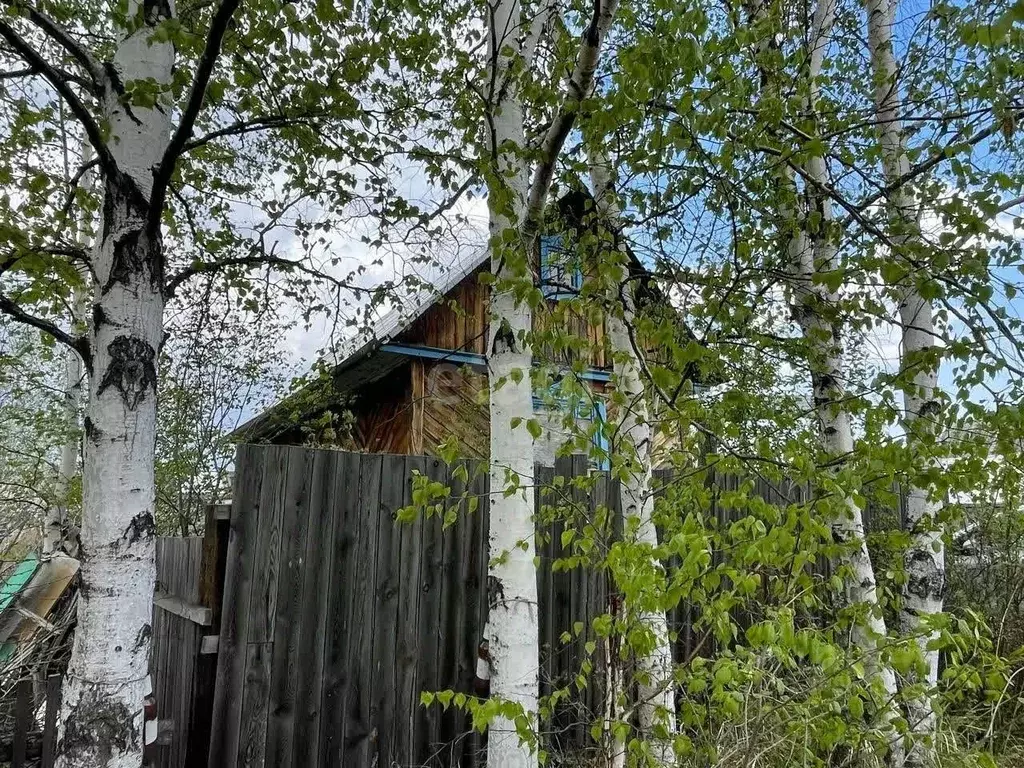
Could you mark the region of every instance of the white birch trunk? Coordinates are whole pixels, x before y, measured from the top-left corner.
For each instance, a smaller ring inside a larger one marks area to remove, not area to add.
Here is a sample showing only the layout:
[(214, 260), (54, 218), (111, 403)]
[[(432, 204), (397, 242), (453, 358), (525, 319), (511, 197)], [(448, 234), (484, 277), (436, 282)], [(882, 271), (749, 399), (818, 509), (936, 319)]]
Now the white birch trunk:
[[(158, 233), (151, 237), (146, 227), (154, 171), (170, 139), (169, 109), (122, 106), (114, 89), (107, 89), (102, 105), (110, 125), (110, 149), (119, 172), (105, 177), (102, 218), (94, 254), (95, 283), (91, 330), (91, 372), (85, 422), (81, 556), (82, 563), (77, 628), (63, 695), (59, 762), (61, 768), (138, 768), (142, 759), (143, 702), (150, 650), (152, 598), (155, 573), (154, 469), (157, 354), (162, 339), (163, 283), (163, 246)], [(149, 79), (160, 85), (170, 84), (175, 51), (170, 43), (150, 41), (153, 26), (173, 11), (161, 0), (146, 0), (144, 4), (132, 3), (129, 10), (146, 20), (119, 45), (112, 62), (121, 83)]]
[[(833, 245), (821, 242), (818, 248), (809, 247), (806, 235), (801, 231), (792, 241), (795, 296), (794, 313), (808, 342), (815, 412), (819, 425), (824, 454), (834, 459), (853, 453), (854, 444), (850, 414), (842, 405), (844, 398), (842, 352), (837, 330), (822, 317), (822, 310), (835, 304), (836, 296), (820, 285), (812, 285), (816, 269), (829, 270), (834, 254)], [(867, 547), (862, 511), (852, 496), (846, 496), (840, 515), (832, 521), (833, 538), (848, 547), (843, 564), (851, 571), (844, 582), (846, 604), (861, 608), (864, 616), (852, 629), (852, 642), (863, 654), (869, 675), (877, 680), (886, 703), (885, 718), (890, 727), (890, 764), (898, 766), (903, 763), (903, 748), (892, 724), (898, 715), (895, 703), (897, 692), (895, 675), (891, 667), (881, 660), (880, 654), (889, 634), (878, 597), (873, 566)]]
[[(64, 540), (67, 535), (67, 516), (71, 483), (78, 471), (79, 448), (81, 439), (79, 413), (82, 402), (84, 377), (84, 366), (77, 350), (67, 349), (65, 353), (64, 412), (66, 434), (55, 484), (55, 499), (46, 517), (42, 546), (44, 555), (51, 555), (62, 549), (67, 550)], [(82, 284), (73, 288), (71, 306), (71, 323), (73, 332), (84, 322), (88, 304), (88, 295), (85, 287), (90, 277), (85, 269), (78, 269)], [(91, 244), (86, 221), (75, 227), (74, 238), (86, 253)], [(83, 143), (81, 155), (82, 162), (88, 162), (91, 157), (91, 146), (86, 139)], [(83, 180), (83, 186), (88, 189), (91, 174), (87, 174)]]
[[(620, 484), (620, 507), (626, 522), (626, 530), (631, 529), (630, 520), (634, 521), (636, 542), (656, 548), (659, 542), (653, 518), (654, 504), (652, 489), (652, 431), (648, 401), (642, 376), (642, 368), (627, 328), (635, 327), (636, 309), (632, 291), (628, 285), (622, 295), (613, 297), (620, 310), (607, 313), (606, 327), (613, 355), (616, 385), (624, 401), (617, 431), (619, 438), (618, 452), (630, 458), (632, 467)], [(655, 637), (651, 653), (638, 659), (639, 674), (637, 711), (640, 729), (651, 742), (653, 755), (662, 766), (673, 762), (671, 736), (675, 731), (675, 687), (673, 683), (673, 661), (666, 613), (642, 611), (636, 617)], [(621, 223), (607, 159), (591, 163), (590, 172), (595, 197), (600, 211), (613, 228), (618, 229)], [(657, 738), (662, 728), (670, 738)]]
[[(67, 516), (71, 483), (78, 471), (78, 463), (80, 435), (79, 410), (82, 402), (84, 369), (77, 350), (66, 349), (65, 357), (63, 412), (66, 434), (61, 454), (54, 490), (54, 498), (47, 512), (43, 533), (42, 550), (44, 555), (50, 556), (64, 548), (64, 540), (67, 533)], [(77, 285), (72, 292), (72, 322), (77, 325), (85, 315), (87, 300), (85, 288)]]
[[(815, 185), (828, 185), (826, 162), (821, 155), (812, 155), (807, 162), (808, 198), (821, 215), (822, 234), (812, 239), (802, 225), (790, 244), (790, 262), (793, 275), (794, 303), (793, 310), (807, 343), (815, 412), (819, 425), (823, 451), (829, 458), (838, 459), (853, 454), (854, 442), (850, 413), (843, 405), (845, 398), (845, 377), (840, 331), (829, 318), (838, 302), (837, 294), (815, 279), (817, 274), (835, 269), (836, 248), (831, 226), (835, 218), (831, 203)], [(849, 547), (845, 562), (850, 572), (844, 583), (847, 604), (863, 609), (863, 619), (852, 628), (852, 642), (864, 655), (869, 669), (877, 678), (888, 706), (887, 720), (891, 723), (897, 716), (894, 703), (897, 692), (895, 676), (891, 667), (880, 660), (880, 652), (888, 632), (879, 601), (873, 567), (867, 547), (862, 512), (852, 496), (844, 498), (844, 510), (831, 524), (835, 539)], [(815, 7), (810, 40), (808, 108), (814, 110), (818, 97), (818, 80), (835, 17), (836, 0), (820, 0)], [(892, 734), (891, 763), (902, 763), (902, 747)]]
[[(535, 727), (539, 692), (539, 632), (535, 554), (533, 467), (533, 441), (525, 425), (533, 416), (531, 377), (532, 354), (528, 337), (533, 319), (529, 305), (518, 303), (513, 292), (498, 284), (491, 294), (488, 363), (490, 410), (490, 475), (488, 600), (489, 610), (486, 632), (490, 661), (490, 696), (519, 705)], [(518, 238), (523, 222), (528, 191), (528, 173), (520, 153), (525, 144), (522, 107), (513, 69), (520, 54), (520, 5), (518, 0), (494, 0), (490, 6), (490, 58), (493, 88), (489, 127), (494, 161), (488, 196), (492, 255), (491, 270), (498, 280), (528, 279), (531, 274), (525, 246)], [(521, 744), (515, 721), (498, 716), (490, 722), (487, 757), (488, 768), (536, 768), (538, 753), (527, 744)], [(518, 233), (513, 243), (502, 242), (508, 231)], [(519, 490), (504, 493), (513, 483)]]
[[(890, 0), (866, 0), (869, 43), (874, 82), (874, 96), (885, 182), (894, 188), (888, 198), (894, 230), (892, 240), (896, 248), (912, 247), (921, 240), (918, 213), (912, 196), (901, 182), (909, 173), (910, 167), (902, 125), (898, 115), (899, 82), (892, 40), (894, 9)], [(942, 611), (945, 577), (944, 549), (937, 517), (942, 505), (933, 500), (927, 487), (911, 487), (907, 495), (905, 525), (911, 536), (911, 543), (905, 555), (906, 583), (903, 590), (903, 606), (900, 617), (902, 632), (916, 636), (926, 664), (926, 672), (922, 681), (930, 690), (937, 682), (939, 653), (926, 647), (935, 634), (924, 629), (922, 620)], [(908, 448), (912, 451), (919, 435), (933, 430), (940, 406), (936, 397), (938, 366), (928, 354), (936, 345), (932, 306), (910, 284), (906, 287), (899, 307), (902, 339), (902, 369), (913, 372), (912, 381), (904, 384), (904, 419)], [(929, 694), (907, 698), (907, 712), (911, 730), (918, 737), (907, 756), (907, 764), (916, 767), (932, 761), (936, 721), (933, 704)]]

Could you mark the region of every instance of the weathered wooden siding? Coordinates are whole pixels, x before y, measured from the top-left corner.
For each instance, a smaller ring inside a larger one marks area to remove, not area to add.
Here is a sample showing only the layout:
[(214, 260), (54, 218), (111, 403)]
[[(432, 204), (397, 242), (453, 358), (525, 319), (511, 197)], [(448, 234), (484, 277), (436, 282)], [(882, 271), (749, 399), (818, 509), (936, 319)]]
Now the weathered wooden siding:
[(379, 453), (409, 453), (412, 449), (413, 413), (413, 402), (409, 365), (404, 365), (389, 373), (385, 378), (358, 392), (351, 409), (355, 420), (351, 442), (345, 447), (360, 451)]
[(465, 365), (461, 366), (440, 362), (416, 360), (413, 364), (413, 385), (415, 409), (413, 428), (413, 453), (436, 455), (438, 447), (451, 436), (457, 438), (462, 449), (462, 455), (471, 458), (483, 458), (489, 454), (490, 421), (487, 403), (487, 378), (485, 373)]
[[(606, 353), (607, 342), (603, 320), (593, 322), (583, 314), (564, 303), (548, 302), (545, 307), (532, 314), (533, 331), (538, 335), (533, 352), (536, 361), (556, 366), (571, 365), (582, 357), (590, 368), (603, 369), (610, 366), (612, 360)], [(552, 341), (547, 341), (545, 334), (551, 330), (557, 331), (553, 336), (561, 342), (557, 345)], [(581, 345), (571, 347), (563, 346), (570, 338), (573, 345)]]
[[(479, 283), (480, 270), (466, 278), (415, 321), (399, 339), (402, 343), (415, 344), (486, 355), (488, 323), (489, 286)], [(592, 367), (603, 368), (610, 364), (605, 351), (604, 320), (592, 322), (578, 312), (565, 310), (565, 304), (561, 305), (559, 315), (554, 321), (551, 311), (556, 303), (551, 302), (548, 310), (534, 311), (534, 330), (541, 333), (555, 322), (566, 331), (588, 343), (587, 364)], [(570, 364), (579, 356), (562, 350), (555, 351), (550, 345), (541, 345), (535, 352), (535, 359), (554, 364)]]
[(410, 325), (400, 339), (401, 343), (409, 343), (482, 354), (486, 354), (486, 338), (488, 323), (488, 288), (479, 284), (479, 271), (467, 277)]

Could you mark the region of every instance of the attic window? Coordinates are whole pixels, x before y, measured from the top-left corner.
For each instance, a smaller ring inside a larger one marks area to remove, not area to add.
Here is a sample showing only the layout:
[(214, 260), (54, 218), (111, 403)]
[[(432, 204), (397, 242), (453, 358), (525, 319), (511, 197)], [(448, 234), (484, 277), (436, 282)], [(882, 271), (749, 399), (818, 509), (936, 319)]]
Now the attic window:
[(564, 247), (562, 235), (548, 235), (540, 237), (540, 266), (541, 288), (545, 298), (556, 300), (570, 299), (577, 295), (582, 287), (582, 273), (579, 265), (573, 258), (569, 250)]

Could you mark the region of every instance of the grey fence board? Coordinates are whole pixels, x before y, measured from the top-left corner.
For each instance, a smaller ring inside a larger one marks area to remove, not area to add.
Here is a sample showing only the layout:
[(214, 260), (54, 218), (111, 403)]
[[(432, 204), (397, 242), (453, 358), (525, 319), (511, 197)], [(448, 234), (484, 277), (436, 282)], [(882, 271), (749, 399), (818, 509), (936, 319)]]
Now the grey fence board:
[(374, 684), (371, 712), (376, 732), (375, 750), (378, 764), (388, 764), (383, 756), (394, 754), (396, 747), (396, 718), (398, 672), (395, 656), (395, 645), (398, 623), (398, 600), (401, 530), (393, 524), (393, 513), (404, 504), (405, 456), (384, 456), (378, 513), (377, 571), (378, 579), (375, 607), (375, 623), (372, 665)]
[[(289, 768), (292, 763), (295, 734), (298, 668), (300, 664), (299, 645), (303, 629), (300, 619), (304, 575), (309, 565), (304, 559), (310, 514), (313, 450), (302, 448), (291, 448), (288, 452), (288, 465), (286, 501), (281, 523), (280, 558), (275, 607), (266, 758), (267, 764), (276, 768)], [(302, 664), (309, 663), (309, 659), (301, 659)]]
[(356, 584), (360, 578), (358, 544), (360, 527), (359, 514), (359, 488), (361, 457), (356, 456), (349, 460), (337, 462), (334, 469), (334, 492), (333, 507), (335, 511), (331, 538), (328, 543), (332, 551), (328, 578), (327, 629), (324, 654), (324, 673), (319, 738), (320, 766), (341, 765), (344, 756), (345, 716), (352, 692), (351, 677), (355, 671), (348, 668), (349, 657), (356, 646), (354, 636), (363, 623), (353, 612), (357, 589)]
[(41, 760), (40, 768), (50, 768), (54, 765), (56, 753), (57, 717), (61, 702), (61, 693), (62, 687), (60, 675), (53, 675), (47, 678), (46, 689), (46, 697)]
[[(159, 747), (156, 752), (157, 768), (183, 768), (186, 764), (192, 725), (191, 713), (195, 703), (196, 663), (204, 627), (187, 618), (154, 605), (150, 670), (160, 726)], [(179, 603), (195, 606), (199, 601), (199, 584), (203, 542), (201, 537), (159, 537), (156, 541), (156, 589), (174, 598)]]
[[(419, 602), (418, 639), (418, 651), (422, 657), (419, 670), (420, 674), (411, 691), (412, 703), (416, 719), (416, 737), (413, 749), (413, 755), (431, 755), (441, 747), (440, 736), (440, 723), (441, 711), (436, 707), (416, 706), (421, 690), (433, 691), (440, 690), (439, 660), (437, 654), (428, 651), (444, 647), (445, 638), (441, 636), (442, 619), (441, 612), (441, 582), (443, 559), (443, 543), (442, 536), (443, 514), (435, 514), (422, 522), (421, 541), (422, 560), (420, 565), (419, 596), (414, 596)], [(425, 462), (424, 473), (429, 480), (448, 485), (450, 478), (447, 466), (439, 459), (430, 459)]]
[(319, 746), (325, 663), (325, 641), (328, 629), (328, 605), (333, 569), (333, 538), (335, 522), (338, 517), (333, 507), (336, 498), (335, 475), (339, 465), (336, 455), (325, 451), (319, 451), (314, 454), (309, 518), (304, 565), (304, 575), (298, 624), (301, 634), (298, 656), (301, 661), (298, 669), (294, 760), (295, 765), (315, 765)]
[(372, 698), (376, 678), (371, 663), (377, 619), (375, 609), (378, 584), (377, 552), (379, 535), (380, 497), (383, 469), (383, 456), (363, 456), (359, 485), (359, 541), (357, 551), (359, 572), (352, 586), (353, 592), (352, 616), (348, 617), (347, 630), (353, 632), (353, 651), (348, 660), (351, 681), (346, 716), (344, 743), (345, 765), (369, 765), (375, 738), (372, 725), (374, 712)]

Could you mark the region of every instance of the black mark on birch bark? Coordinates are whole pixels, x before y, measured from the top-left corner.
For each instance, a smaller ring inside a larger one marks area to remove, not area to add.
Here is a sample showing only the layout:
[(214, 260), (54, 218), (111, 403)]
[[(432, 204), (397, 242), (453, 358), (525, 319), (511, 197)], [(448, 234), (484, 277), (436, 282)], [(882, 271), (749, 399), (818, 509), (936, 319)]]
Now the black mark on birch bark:
[(129, 544), (134, 543), (143, 538), (151, 538), (155, 536), (156, 532), (155, 522), (153, 516), (148, 511), (139, 514), (133, 517), (125, 531), (123, 537)]
[(937, 565), (933, 556), (927, 552), (916, 550), (908, 553), (905, 567), (907, 574), (907, 592), (922, 599), (935, 598), (941, 598), (944, 593), (944, 575)]
[(98, 443), (102, 437), (102, 432), (87, 415), (84, 419), (84, 430), (87, 440), (92, 443)]
[(98, 689), (87, 684), (80, 699), (72, 709), (66, 724), (64, 736), (59, 750), (71, 764), (78, 764), (75, 758), (88, 756), (96, 760), (92, 764), (107, 765), (115, 755), (122, 755), (139, 751), (141, 733), (136, 729), (135, 714), (123, 702), (110, 700)]
[(504, 324), (497, 329), (492, 347), (492, 354), (497, 354), (505, 351), (516, 352), (517, 348), (515, 334), (507, 325)]
[[(141, 276), (145, 269), (146, 263), (144, 256), (144, 243), (139, 229), (133, 229), (118, 235), (113, 244), (113, 256), (111, 269), (108, 280), (104, 287), (104, 294), (116, 283), (126, 285), (130, 284), (132, 278)], [(137, 225), (141, 228), (141, 220)]]
[(162, 20), (171, 18), (172, 14), (170, 4), (167, 0), (145, 0), (144, 5), (144, 9), (146, 22), (150, 25), (155, 25), (161, 22)]
[(144, 623), (140, 629), (135, 640), (134, 647), (137, 650), (143, 648), (149, 641), (152, 636), (152, 626), (148, 623)]
[(93, 305), (92, 316), (93, 314), (93, 328), (97, 329), (104, 325), (108, 322), (105, 311), (99, 303)]
[(101, 291), (104, 295), (116, 284), (128, 285), (147, 274), (151, 287), (163, 291), (163, 247), (159, 233), (152, 235), (146, 232), (146, 224), (150, 207), (149, 202), (133, 179), (126, 174), (120, 173), (106, 184), (103, 205), (103, 220), (102, 242), (106, 243), (112, 239), (112, 261), (110, 274)]
[(108, 345), (107, 350), (111, 359), (98, 389), (96, 393), (101, 394), (111, 385), (119, 391), (126, 408), (130, 411), (134, 411), (145, 397), (147, 390), (152, 389), (155, 397), (156, 383), (155, 352), (150, 344), (138, 338), (129, 336), (118, 336)]

